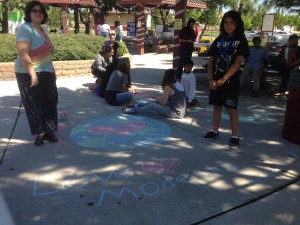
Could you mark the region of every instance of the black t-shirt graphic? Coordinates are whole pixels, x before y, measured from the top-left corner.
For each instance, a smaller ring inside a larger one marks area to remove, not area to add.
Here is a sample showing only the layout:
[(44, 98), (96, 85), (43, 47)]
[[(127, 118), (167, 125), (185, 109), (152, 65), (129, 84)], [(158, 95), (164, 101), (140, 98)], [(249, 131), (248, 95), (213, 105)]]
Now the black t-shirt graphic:
[[(227, 72), (234, 62), (237, 56), (243, 55), (245, 59), (249, 54), (249, 50), (248, 43), (246, 38), (242, 36), (239, 37), (227, 38), (220, 36), (213, 42), (213, 43), (209, 50), (208, 55), (214, 57), (213, 76), (214, 80), (217, 80), (223, 77), (223, 75)], [(229, 82), (233, 82), (239, 79), (238, 73), (237, 71), (234, 75), (229, 78)]]

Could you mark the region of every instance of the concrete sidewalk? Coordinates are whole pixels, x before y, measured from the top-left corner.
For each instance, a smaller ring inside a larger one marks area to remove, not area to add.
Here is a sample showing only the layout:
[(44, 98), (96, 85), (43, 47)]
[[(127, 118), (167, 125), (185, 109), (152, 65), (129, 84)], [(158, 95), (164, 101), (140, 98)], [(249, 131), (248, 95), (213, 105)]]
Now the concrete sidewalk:
[[(299, 205), (300, 198), (299, 165), (300, 147), (283, 139), (281, 135), (285, 112), (286, 98), (273, 98), (271, 84), (258, 99), (251, 98), (247, 89), (241, 91), (239, 112), (241, 145), (238, 149), (230, 149), (227, 144), (230, 137), (229, 119), (225, 110), (222, 115), (220, 137), (212, 141), (203, 140), (203, 135), (211, 128), (212, 118), (212, 109), (208, 104), (208, 87), (206, 74), (197, 74), (197, 97), (199, 104), (195, 107), (189, 109), (186, 118), (179, 120), (167, 119), (155, 114), (121, 115), (121, 107), (108, 105), (87, 87), (95, 81), (93, 77), (83, 77), (58, 80), (59, 102), (58, 111), (66, 113), (68, 119), (59, 121), (58, 144), (47, 143), (38, 147), (34, 145), (24, 110), (20, 105), (21, 101), (16, 81), (0, 82), (0, 187), (8, 208), (16, 225), (86, 225), (90, 224), (109, 225), (189, 225), (193, 224), (234, 225), (271, 225), (300, 224)], [(160, 85), (164, 70), (172, 67), (172, 54), (151, 54), (140, 56), (133, 55), (131, 74), (134, 88), (138, 90), (135, 101), (148, 101), (150, 94), (161, 94)], [(195, 54), (194, 59), (197, 66), (202, 63)]]

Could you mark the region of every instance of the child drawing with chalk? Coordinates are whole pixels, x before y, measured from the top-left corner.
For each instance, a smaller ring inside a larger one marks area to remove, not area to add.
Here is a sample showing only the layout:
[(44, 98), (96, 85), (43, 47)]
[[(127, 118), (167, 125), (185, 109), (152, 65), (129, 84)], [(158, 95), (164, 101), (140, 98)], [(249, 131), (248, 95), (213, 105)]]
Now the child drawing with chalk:
[(229, 144), (230, 147), (239, 147), (238, 124), (238, 113), (237, 109), (238, 105), (238, 97), (240, 84), (239, 75), (239, 69), (244, 60), (249, 54), (249, 46), (244, 34), (244, 24), (239, 13), (239, 12), (232, 10), (225, 13), (220, 24), (220, 35), (215, 40), (210, 48), (208, 53), (209, 57), (208, 66), (208, 78), (210, 90), (209, 99), (209, 104), (214, 105), (213, 112), (213, 129), (204, 136), (205, 139), (211, 139), (219, 136), (219, 128), (221, 117), (222, 109), (223, 105), (227, 110), (229, 116), (232, 134)]
[(181, 83), (177, 81), (176, 73), (173, 69), (169, 69), (165, 71), (164, 76), (162, 82), (163, 93), (161, 97), (158, 97), (154, 95), (151, 97), (157, 101), (155, 102), (151, 102), (139, 104), (129, 105), (122, 109), (123, 113), (128, 114), (155, 112), (169, 118), (181, 118), (185, 117), (187, 103), (184, 88)]

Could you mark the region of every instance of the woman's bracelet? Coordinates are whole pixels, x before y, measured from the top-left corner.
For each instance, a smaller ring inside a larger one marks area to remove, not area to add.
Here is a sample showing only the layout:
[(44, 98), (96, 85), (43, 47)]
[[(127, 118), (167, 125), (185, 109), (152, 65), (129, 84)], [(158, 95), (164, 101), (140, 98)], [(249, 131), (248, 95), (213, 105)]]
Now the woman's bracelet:
[(32, 77), (31, 80), (37, 80), (39, 78), (35, 77)]

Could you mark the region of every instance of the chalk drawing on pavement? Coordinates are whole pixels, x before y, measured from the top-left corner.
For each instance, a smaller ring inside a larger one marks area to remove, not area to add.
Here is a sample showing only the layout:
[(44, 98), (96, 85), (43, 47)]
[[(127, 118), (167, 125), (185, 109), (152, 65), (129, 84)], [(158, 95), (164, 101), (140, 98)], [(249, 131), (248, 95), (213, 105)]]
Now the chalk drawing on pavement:
[(145, 172), (152, 173), (166, 173), (175, 174), (175, 168), (179, 166), (181, 162), (182, 161), (178, 158), (165, 158), (167, 159), (162, 159), (158, 162), (147, 162), (141, 166), (141, 170)]
[(160, 143), (165, 141), (169, 136), (171, 132), (169, 125), (161, 121), (144, 116), (128, 115), (111, 115), (93, 119), (78, 125), (71, 130), (70, 136), (71, 140), (78, 145), (83, 147), (95, 149), (102, 149), (106, 147), (110, 149), (127, 149)]

